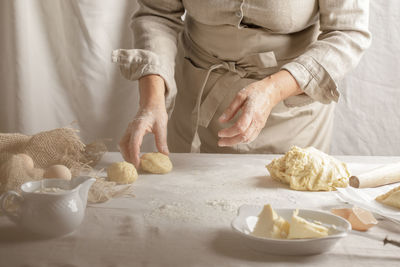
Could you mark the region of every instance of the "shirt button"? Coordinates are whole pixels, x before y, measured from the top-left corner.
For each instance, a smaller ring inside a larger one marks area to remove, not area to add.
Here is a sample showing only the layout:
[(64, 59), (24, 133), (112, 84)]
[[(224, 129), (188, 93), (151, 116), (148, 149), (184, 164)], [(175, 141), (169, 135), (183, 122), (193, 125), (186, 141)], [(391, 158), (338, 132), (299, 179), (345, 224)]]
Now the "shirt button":
[(242, 17), (242, 12), (240, 11), (238, 11), (234, 14), (238, 17)]

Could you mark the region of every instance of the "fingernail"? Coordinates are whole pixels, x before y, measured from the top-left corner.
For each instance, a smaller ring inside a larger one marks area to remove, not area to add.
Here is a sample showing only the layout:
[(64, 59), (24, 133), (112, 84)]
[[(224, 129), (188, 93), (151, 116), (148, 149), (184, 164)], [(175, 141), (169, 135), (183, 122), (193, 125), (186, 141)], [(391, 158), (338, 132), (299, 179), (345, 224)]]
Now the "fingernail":
[(169, 151), (167, 146), (163, 146), (161, 149), (161, 153), (165, 154), (169, 154)]
[(136, 167), (134, 168), (139, 168), (139, 164), (137, 162), (133, 161), (130, 161), (128, 162), (132, 164)]
[(221, 115), (219, 119), (221, 121), (222, 121), (226, 120), (226, 116), (227, 117), (225, 113)]

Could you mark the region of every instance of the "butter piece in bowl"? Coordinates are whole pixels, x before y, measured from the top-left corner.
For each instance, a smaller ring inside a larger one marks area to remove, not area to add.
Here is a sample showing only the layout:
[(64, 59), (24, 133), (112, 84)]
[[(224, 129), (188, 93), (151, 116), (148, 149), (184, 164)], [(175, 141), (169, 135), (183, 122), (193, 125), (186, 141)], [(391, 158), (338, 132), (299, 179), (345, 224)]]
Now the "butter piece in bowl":
[[(317, 227), (321, 235), (326, 230), (320, 230), (323, 228), (327, 229), (327, 235), (317, 237), (301, 238), (292, 238), (294, 239), (283, 238), (265, 237), (254, 235), (257, 223), (262, 223), (262, 212), (265, 206), (244, 205), (239, 208), (237, 217), (233, 219), (231, 224), (233, 231), (241, 237), (244, 244), (252, 249), (263, 253), (279, 255), (309, 255), (323, 253), (330, 250), (340, 239), (346, 236), (351, 229), (350, 223), (341, 217), (322, 211), (302, 209), (296, 213), (296, 209), (287, 208), (275, 209), (276, 214), (284, 220), (293, 224), (292, 219), (295, 213), (295, 222), (296, 228), (292, 228), (292, 237), (296, 237), (305, 236), (312, 232), (313, 227)], [(270, 216), (274, 221), (273, 225), (277, 225), (276, 217)], [(297, 218), (301, 218), (310, 223), (305, 223)], [(290, 225), (289, 227), (288, 236), (290, 235)], [(324, 225), (330, 225), (329, 229)], [(269, 217), (267, 215), (264, 219)]]

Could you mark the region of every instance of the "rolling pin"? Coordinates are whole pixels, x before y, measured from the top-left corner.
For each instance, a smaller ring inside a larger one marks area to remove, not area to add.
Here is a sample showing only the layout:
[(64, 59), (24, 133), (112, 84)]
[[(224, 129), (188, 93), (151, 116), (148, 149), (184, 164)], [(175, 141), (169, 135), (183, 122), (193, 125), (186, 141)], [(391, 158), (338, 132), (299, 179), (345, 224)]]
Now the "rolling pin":
[(390, 164), (379, 167), (358, 175), (356, 176), (351, 176), (349, 182), (350, 186), (357, 188), (375, 187), (392, 183), (400, 182), (400, 162), (396, 163)]

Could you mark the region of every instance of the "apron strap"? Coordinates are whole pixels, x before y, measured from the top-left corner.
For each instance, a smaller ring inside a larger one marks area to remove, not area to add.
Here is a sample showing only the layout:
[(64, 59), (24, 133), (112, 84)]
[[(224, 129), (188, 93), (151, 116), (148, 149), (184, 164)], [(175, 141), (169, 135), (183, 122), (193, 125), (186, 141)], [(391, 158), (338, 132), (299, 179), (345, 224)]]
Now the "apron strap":
[[(195, 107), (192, 112), (192, 126), (193, 138), (191, 144), (191, 153), (200, 153), (201, 141), (198, 132), (198, 126), (208, 127), (218, 108), (221, 103), (226, 96), (230, 89), (232, 84), (234, 84), (246, 76), (250, 73), (260, 74), (265, 69), (277, 66), (277, 62), (273, 51), (252, 54), (236, 62), (231, 62), (221, 61), (215, 58), (214, 61), (218, 60), (219, 62), (210, 66), (198, 94)], [(210, 90), (207, 96), (201, 104), (201, 102), (205, 87), (212, 72), (219, 69), (226, 70), (225, 71)]]
[(200, 153), (201, 140), (200, 139), (198, 134), (198, 130), (200, 118), (200, 112), (201, 100), (203, 93), (203, 92), (208, 81), (210, 75), (213, 70), (220, 68), (224, 65), (221, 64), (216, 64), (211, 66), (207, 72), (206, 76), (200, 89), (196, 100), (196, 104), (194, 109), (192, 112), (192, 121), (196, 122), (195, 123), (192, 127), (194, 132), (194, 136), (191, 145), (191, 153)]

